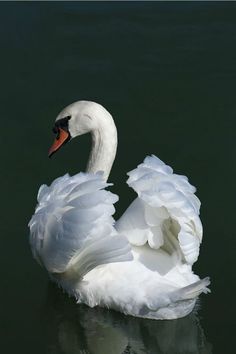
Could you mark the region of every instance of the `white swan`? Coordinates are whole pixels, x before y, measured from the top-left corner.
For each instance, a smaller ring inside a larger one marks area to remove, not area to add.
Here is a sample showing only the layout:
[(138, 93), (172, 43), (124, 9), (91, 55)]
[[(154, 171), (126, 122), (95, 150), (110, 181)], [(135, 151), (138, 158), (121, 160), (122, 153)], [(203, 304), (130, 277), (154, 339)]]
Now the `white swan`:
[(190, 185), (186, 177), (174, 174), (172, 169), (155, 156), (146, 157), (143, 163), (129, 173), (128, 185), (136, 191), (138, 196), (116, 223), (112, 216), (115, 211), (114, 204), (119, 198), (104, 188), (110, 185), (106, 183), (115, 157), (117, 145), (117, 131), (111, 115), (99, 104), (87, 101), (78, 101), (65, 108), (56, 119), (54, 131), (58, 136), (49, 152), (49, 156), (56, 152), (61, 146), (74, 137), (90, 132), (92, 136), (92, 148), (86, 173), (80, 173), (74, 176), (65, 175), (56, 179), (49, 187), (45, 185), (41, 186), (38, 193), (38, 204), (29, 224), (30, 228), (30, 241), (33, 254), (37, 261), (47, 269), (51, 278), (70, 294), (75, 296), (78, 301), (93, 307), (97, 305), (117, 310), (129, 315), (157, 319), (172, 319), (182, 317), (191, 312), (200, 293), (208, 291), (209, 278), (201, 280), (192, 271), (192, 264), (197, 260), (202, 236), (202, 227), (199, 217), (200, 200), (194, 194), (195, 188)]

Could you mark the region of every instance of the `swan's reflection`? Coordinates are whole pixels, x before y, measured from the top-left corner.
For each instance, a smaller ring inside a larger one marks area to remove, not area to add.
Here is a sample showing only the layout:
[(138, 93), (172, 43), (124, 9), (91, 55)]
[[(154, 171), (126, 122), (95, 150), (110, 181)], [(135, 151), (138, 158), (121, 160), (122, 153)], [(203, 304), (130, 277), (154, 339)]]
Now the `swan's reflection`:
[(167, 321), (161, 321), (141, 319), (123, 315), (109, 310), (97, 308), (92, 309), (83, 305), (77, 305), (73, 299), (70, 299), (53, 285), (49, 284), (48, 293), (45, 309), (45, 315), (47, 320), (50, 346), (50, 353), (81, 354), (139, 354), (143, 353), (158, 354), (211, 354), (211, 344), (207, 342), (202, 329), (196, 315), (192, 314), (182, 319)]

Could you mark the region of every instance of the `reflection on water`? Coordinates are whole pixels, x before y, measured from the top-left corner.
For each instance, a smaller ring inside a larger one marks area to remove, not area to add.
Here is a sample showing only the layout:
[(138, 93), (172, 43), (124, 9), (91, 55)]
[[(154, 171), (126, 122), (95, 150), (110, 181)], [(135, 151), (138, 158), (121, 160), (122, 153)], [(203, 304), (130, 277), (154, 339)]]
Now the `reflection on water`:
[(197, 317), (193, 314), (178, 320), (164, 321), (146, 320), (123, 315), (109, 310), (98, 308), (92, 309), (83, 305), (77, 305), (73, 299), (70, 299), (52, 284), (49, 284), (46, 304), (44, 310), (45, 319), (48, 325), (47, 332), (49, 336), (48, 340), (50, 354), (58, 353), (73, 354), (138, 354), (142, 353), (159, 354), (212, 354), (211, 344), (207, 342), (203, 330)]

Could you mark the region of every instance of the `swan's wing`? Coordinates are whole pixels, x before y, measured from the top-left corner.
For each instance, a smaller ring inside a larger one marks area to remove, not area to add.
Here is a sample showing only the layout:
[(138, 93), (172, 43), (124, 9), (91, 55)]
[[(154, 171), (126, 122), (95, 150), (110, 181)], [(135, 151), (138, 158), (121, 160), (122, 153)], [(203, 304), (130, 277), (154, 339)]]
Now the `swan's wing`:
[(202, 237), (202, 225), (199, 216), (200, 201), (195, 194), (196, 189), (188, 181), (187, 177), (175, 174), (172, 169), (155, 156), (153, 155), (145, 158), (144, 162), (135, 169), (128, 173), (129, 177), (127, 183), (137, 192), (138, 196), (126, 211), (116, 224), (116, 229), (127, 237), (131, 244), (137, 246), (141, 246), (148, 243), (151, 249), (162, 249), (174, 256), (182, 262), (184, 261), (189, 264), (193, 264), (198, 258), (200, 244)]
[(124, 261), (132, 258), (130, 251), (130, 246), (126, 238), (117, 234), (113, 226), (114, 220), (112, 216), (115, 210), (113, 204), (118, 200), (117, 196), (104, 189), (108, 184), (102, 180), (102, 174), (94, 174), (80, 173), (71, 177), (68, 174), (55, 180), (50, 186), (42, 185), (39, 190), (38, 195), (38, 204), (29, 224), (30, 230), (30, 241), (33, 254), (36, 259), (51, 273), (62, 273), (70, 269), (76, 270), (78, 274), (83, 275), (93, 268), (100, 264), (119, 261)]

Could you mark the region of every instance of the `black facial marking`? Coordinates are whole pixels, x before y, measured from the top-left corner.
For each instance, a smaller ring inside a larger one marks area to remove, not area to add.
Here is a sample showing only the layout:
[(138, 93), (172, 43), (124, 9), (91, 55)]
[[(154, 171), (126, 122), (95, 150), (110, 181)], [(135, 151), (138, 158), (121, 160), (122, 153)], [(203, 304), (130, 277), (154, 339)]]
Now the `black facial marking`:
[(54, 134), (57, 134), (57, 138), (59, 138), (59, 128), (63, 129), (63, 130), (68, 132), (70, 134), (68, 127), (68, 122), (71, 118), (71, 116), (67, 116), (65, 117), (60, 119), (56, 121), (54, 126), (52, 130)]

